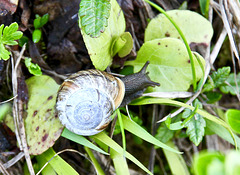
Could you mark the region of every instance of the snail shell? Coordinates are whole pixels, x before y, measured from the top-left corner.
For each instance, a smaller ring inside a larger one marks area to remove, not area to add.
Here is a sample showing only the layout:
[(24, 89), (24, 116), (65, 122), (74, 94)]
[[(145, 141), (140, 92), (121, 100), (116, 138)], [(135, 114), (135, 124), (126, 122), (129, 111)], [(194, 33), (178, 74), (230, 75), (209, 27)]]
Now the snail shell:
[(75, 133), (81, 135), (87, 136), (96, 134), (100, 132), (105, 129), (112, 119), (111, 116), (114, 110), (118, 108), (122, 102), (125, 92), (125, 88), (124, 84), (120, 79), (109, 74), (98, 70), (87, 70), (78, 72), (72, 75), (64, 81), (59, 90), (57, 99), (56, 108), (58, 112), (59, 119), (66, 128)]

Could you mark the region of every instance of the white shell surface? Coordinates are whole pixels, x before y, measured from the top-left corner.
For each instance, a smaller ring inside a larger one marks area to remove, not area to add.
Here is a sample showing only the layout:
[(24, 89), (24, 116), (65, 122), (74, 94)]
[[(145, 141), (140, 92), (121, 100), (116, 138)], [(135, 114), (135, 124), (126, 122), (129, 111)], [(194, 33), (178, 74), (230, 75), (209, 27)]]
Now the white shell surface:
[(72, 75), (64, 81), (59, 90), (56, 106), (58, 113), (59, 118), (62, 123), (66, 128), (75, 133), (81, 135), (87, 136), (96, 134), (102, 131), (108, 124), (112, 120), (110, 116), (113, 112), (121, 103), (125, 92), (125, 88), (123, 82), (119, 79), (111, 75), (101, 71), (97, 70), (88, 70), (86, 71), (81, 71)]

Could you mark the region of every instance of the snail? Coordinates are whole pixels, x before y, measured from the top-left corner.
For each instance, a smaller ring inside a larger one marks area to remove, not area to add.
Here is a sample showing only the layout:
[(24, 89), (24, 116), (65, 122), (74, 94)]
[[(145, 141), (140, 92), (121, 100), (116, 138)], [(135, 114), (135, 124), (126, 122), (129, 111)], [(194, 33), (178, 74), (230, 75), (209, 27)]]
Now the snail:
[(145, 90), (149, 86), (158, 86), (161, 84), (151, 81), (146, 72), (146, 69), (149, 63), (150, 62), (146, 62), (142, 69), (137, 73), (119, 78), (105, 72), (93, 69), (80, 71), (68, 77), (62, 84), (59, 89), (58, 94), (57, 100), (56, 107), (58, 114), (59, 119), (64, 126), (71, 131), (79, 135), (89, 136), (94, 135), (100, 132), (105, 129), (112, 120), (111, 116), (114, 111), (119, 107), (124, 106), (128, 104), (134, 99), (141, 96)]

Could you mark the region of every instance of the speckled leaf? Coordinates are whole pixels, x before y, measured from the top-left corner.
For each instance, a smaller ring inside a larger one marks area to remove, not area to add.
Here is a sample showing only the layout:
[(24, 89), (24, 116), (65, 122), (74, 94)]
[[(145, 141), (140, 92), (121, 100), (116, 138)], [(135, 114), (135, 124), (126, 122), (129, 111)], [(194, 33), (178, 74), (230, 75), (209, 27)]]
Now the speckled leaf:
[[(197, 13), (192, 11), (186, 10), (170, 10), (172, 11), (167, 11), (167, 13), (176, 23), (182, 31), (186, 38), (189, 44), (199, 44), (207, 46), (209, 44), (213, 34), (213, 29), (210, 22), (206, 19)], [(179, 34), (175, 28), (172, 24), (163, 14), (159, 14), (156, 18), (152, 19), (148, 25), (145, 31), (145, 42), (148, 41), (158, 38), (160, 38), (171, 37), (180, 39), (181, 38)]]
[(110, 13), (111, 5), (109, 1), (111, 0), (81, 0), (80, 4), (79, 15), (81, 19), (81, 25), (83, 28), (84, 32), (94, 38), (100, 36), (101, 32), (103, 33), (105, 29), (105, 28), (108, 24), (108, 20)]
[(36, 155), (40, 154), (45, 151), (50, 147), (53, 146), (54, 142), (58, 139), (61, 134), (63, 127), (57, 117), (55, 110), (55, 106), (57, 93), (59, 86), (51, 77), (44, 75), (40, 76), (34, 76), (26, 80), (27, 86), (28, 86), (29, 98), (27, 113), (27, 116), (25, 120), (25, 125), (27, 141), (29, 148), (29, 153), (32, 155)]
[[(149, 41), (143, 44), (138, 53), (136, 60), (127, 62), (126, 65), (130, 65), (134, 66), (134, 72), (138, 72), (146, 62), (146, 61), (150, 61), (147, 71), (152, 80), (160, 83), (160, 87), (149, 88), (149, 91), (169, 92), (174, 91), (187, 91), (192, 83), (192, 73), (191, 66), (188, 54), (185, 46), (182, 41), (174, 38), (164, 38), (162, 39), (157, 39)], [(194, 61), (197, 81), (198, 79), (199, 81), (203, 74), (199, 64), (198, 63), (196, 58), (194, 55)], [(204, 59), (200, 55), (196, 53), (200, 59), (204, 67), (205, 63)]]
[(83, 38), (92, 62), (96, 69), (103, 70), (104, 70), (110, 65), (112, 61), (112, 57), (111, 52), (112, 54), (111, 48), (112, 42), (122, 34), (125, 30), (125, 25), (126, 27), (125, 21), (122, 10), (120, 8), (116, 0), (112, 0), (110, 1), (111, 5), (111, 9), (110, 14), (108, 21), (108, 27), (106, 27), (105, 31), (97, 38), (92, 38), (88, 35), (82, 29), (81, 23), (81, 19), (79, 19), (79, 24)]

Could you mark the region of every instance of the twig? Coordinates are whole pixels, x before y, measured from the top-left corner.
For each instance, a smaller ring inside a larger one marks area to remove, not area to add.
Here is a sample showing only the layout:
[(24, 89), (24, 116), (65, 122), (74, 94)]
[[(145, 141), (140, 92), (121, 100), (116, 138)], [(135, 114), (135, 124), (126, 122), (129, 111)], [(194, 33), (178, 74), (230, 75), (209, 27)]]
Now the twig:
[(0, 162), (0, 172), (4, 174), (2, 175), (10, 175), (6, 169), (3, 165), (1, 161)]
[(237, 59), (238, 59), (238, 63), (240, 64), (239, 59), (239, 54), (235, 45), (234, 39), (232, 34), (230, 26), (227, 18), (223, 4), (223, 0), (221, 0), (219, 1), (221, 14), (222, 15), (222, 19), (224, 26), (227, 31), (230, 43), (232, 47), (234, 53)]
[(17, 95), (5, 101), (1, 102), (0, 103), (1, 104), (3, 104), (15, 99), (17, 96)]
[[(25, 130), (23, 118), (23, 105), (21, 100), (15, 99), (14, 98), (13, 107), (13, 114), (15, 122), (14, 121), (15, 125), (16, 130), (15, 130), (19, 137), (18, 144), (19, 142), (20, 151), (21, 149), (24, 153), (26, 161), (29, 171), (31, 175), (35, 175), (31, 160), (28, 149), (27, 144)], [(16, 54), (18, 57), (15, 64), (14, 63), (12, 58), (12, 77), (13, 95), (15, 96), (17, 95), (18, 85), (17, 79), (17, 75), (20, 75), (20, 70), (18, 66), (25, 50), (26, 46), (25, 44), (22, 48), (22, 49), (18, 56), (18, 54)]]
[(23, 151), (22, 153), (21, 151), (20, 153), (15, 156), (15, 157), (8, 161), (9, 162), (4, 163), (4, 166), (6, 169), (9, 168), (21, 159), (24, 155)]

